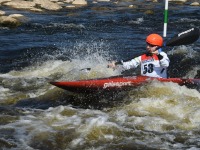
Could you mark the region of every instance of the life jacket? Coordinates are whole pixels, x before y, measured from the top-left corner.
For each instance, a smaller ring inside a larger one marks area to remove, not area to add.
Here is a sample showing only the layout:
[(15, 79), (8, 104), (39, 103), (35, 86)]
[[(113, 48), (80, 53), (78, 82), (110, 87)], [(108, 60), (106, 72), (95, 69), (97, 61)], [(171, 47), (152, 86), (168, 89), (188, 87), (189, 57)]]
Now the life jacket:
[(167, 78), (167, 75), (166, 68), (162, 67), (160, 64), (160, 62), (157, 55), (155, 54), (151, 55), (153, 56), (146, 55), (148, 54), (143, 54), (141, 57), (141, 75), (146, 76), (154, 77)]

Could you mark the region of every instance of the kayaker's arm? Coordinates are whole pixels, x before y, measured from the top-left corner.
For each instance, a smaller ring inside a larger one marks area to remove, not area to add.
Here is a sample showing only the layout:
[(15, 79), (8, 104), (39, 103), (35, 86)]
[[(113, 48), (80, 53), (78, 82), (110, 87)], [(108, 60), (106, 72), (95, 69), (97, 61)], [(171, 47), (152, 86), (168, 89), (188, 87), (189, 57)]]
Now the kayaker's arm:
[[(122, 65), (127, 62), (131, 62), (130, 61), (134, 59), (132, 58), (131, 60), (130, 58), (126, 60), (114, 61), (112, 61), (109, 65), (108, 63), (108, 68), (114, 68), (115, 69), (117, 65)], [(136, 58), (142, 56), (140, 55), (136, 56), (134, 57)], [(149, 53), (145, 53), (143, 54), (147, 54)]]
[(162, 48), (160, 48), (155, 51), (151, 53), (156, 54), (160, 62), (160, 65), (165, 68), (169, 67), (169, 63), (170, 61), (166, 53), (162, 51)]
[(157, 55), (160, 62), (160, 65), (163, 67), (167, 67), (165, 68), (169, 67), (170, 60), (169, 59), (166, 53), (162, 52)]
[(121, 61), (124, 69), (129, 70), (127, 69), (136, 68), (141, 62), (141, 56), (140, 56), (138, 57), (137, 57), (128, 61), (125, 62)]
[(108, 63), (108, 68), (111, 68), (116, 69), (117, 65), (121, 65), (124, 67), (122, 68), (128, 69), (135, 68), (140, 64), (141, 60), (141, 56), (137, 57), (133, 59), (129, 59), (124, 61), (123, 60), (119, 61), (115, 62), (117, 61), (112, 61), (109, 65)]

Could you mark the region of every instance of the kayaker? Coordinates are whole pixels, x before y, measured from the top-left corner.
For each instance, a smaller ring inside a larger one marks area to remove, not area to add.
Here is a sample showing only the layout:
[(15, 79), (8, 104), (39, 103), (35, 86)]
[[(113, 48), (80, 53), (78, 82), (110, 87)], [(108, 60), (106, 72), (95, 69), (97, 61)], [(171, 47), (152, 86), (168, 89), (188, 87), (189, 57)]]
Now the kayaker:
[[(135, 68), (139, 65), (141, 65), (141, 75), (146, 76), (152, 77), (167, 78), (167, 68), (169, 65), (170, 61), (166, 53), (162, 51), (163, 42), (163, 38), (159, 35), (154, 33), (149, 35), (146, 38), (146, 45), (147, 53), (144, 54), (138, 57), (137, 57), (125, 62), (123, 61), (120, 62), (126, 70), (128, 69)], [(114, 61), (107, 65), (111, 68), (116, 68), (116, 65), (120, 63), (118, 61), (118, 63)]]

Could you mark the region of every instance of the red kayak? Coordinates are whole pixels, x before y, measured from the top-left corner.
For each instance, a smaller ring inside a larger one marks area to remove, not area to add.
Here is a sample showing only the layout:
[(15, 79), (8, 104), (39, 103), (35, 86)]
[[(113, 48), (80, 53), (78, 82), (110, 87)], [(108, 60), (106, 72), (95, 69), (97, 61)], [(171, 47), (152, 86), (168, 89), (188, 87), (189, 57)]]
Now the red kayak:
[[(50, 82), (51, 84), (63, 89), (70, 91), (82, 93), (95, 92), (102, 90), (110, 91), (113, 90), (117, 90), (121, 89), (124, 90), (128, 88), (135, 87), (148, 82), (152, 80), (157, 80), (161, 82), (172, 82), (177, 83), (180, 85), (193, 85), (195, 84), (199, 86), (200, 84), (200, 79), (191, 79), (171, 78), (166, 78), (168, 79), (162, 78), (157, 78), (141, 76), (113, 76), (115, 77), (103, 78), (85, 80), (71, 81)], [(187, 45), (192, 43), (199, 39), (199, 29), (197, 28), (193, 28), (188, 30), (187, 30), (176, 35), (172, 38), (166, 43), (166, 46), (174, 46)]]
[(81, 93), (95, 92), (103, 90), (104, 91), (108, 91), (117, 90), (122, 89), (120, 90), (125, 90), (129, 88), (138, 86), (153, 80), (157, 80), (161, 82), (171, 82), (176, 83), (180, 85), (200, 85), (200, 79), (192, 79), (172, 78), (160, 78), (141, 76), (115, 76), (111, 77), (105, 78), (89, 79), (87, 80), (67, 81), (51, 82), (49, 83), (58, 87), (69, 91)]

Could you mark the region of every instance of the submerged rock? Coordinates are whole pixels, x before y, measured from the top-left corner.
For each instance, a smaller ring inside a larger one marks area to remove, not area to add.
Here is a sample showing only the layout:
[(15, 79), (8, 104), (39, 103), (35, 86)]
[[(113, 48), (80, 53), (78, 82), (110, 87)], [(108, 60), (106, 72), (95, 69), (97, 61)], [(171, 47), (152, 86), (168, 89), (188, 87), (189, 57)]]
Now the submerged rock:
[(188, 1), (186, 0), (168, 0), (171, 2), (177, 2), (184, 3)]
[(33, 0), (33, 1), (37, 6), (41, 6), (40, 7), (45, 9), (48, 10), (56, 11), (62, 9), (62, 8), (59, 4), (52, 2), (48, 0)]
[(24, 15), (18, 14), (12, 14), (8, 16), (3, 15), (5, 16), (0, 16), (0, 26), (6, 27), (13, 28), (17, 27), (27, 20), (27, 19)]
[(26, 10), (34, 11), (39, 12), (47, 10), (52, 11), (57, 11), (63, 9), (61, 8), (66, 8), (65, 5), (71, 3), (75, 5), (87, 5), (87, 1), (85, 0), (27, 0), (29, 1), (25, 0), (0, 0), (0, 4), (4, 6), (7, 6), (15, 9)]
[(28, 10), (41, 10), (41, 8), (48, 10), (57, 11), (55, 10), (60, 10), (62, 8), (59, 4), (52, 2), (48, 0), (35, 0), (31, 1), (19, 0), (15, 0), (11, 1), (7, 0), (1, 0), (0, 2), (2, 5), (10, 7), (15, 9)]
[(74, 0), (72, 3), (72, 4), (77, 5), (87, 5), (87, 1), (85, 0)]
[(16, 27), (22, 24), (21, 23), (19, 20), (18, 20), (12, 17), (8, 16), (1, 16), (0, 19), (0, 26), (12, 28)]
[(200, 6), (200, 3), (198, 2), (194, 2), (189, 5), (193, 6)]
[(28, 1), (14, 0), (15, 1), (11, 1), (3, 3), (3, 5), (11, 7), (16, 9), (20, 9), (29, 10), (33, 8), (36, 4), (34, 2)]
[(1, 11), (0, 9), (0, 16), (7, 14), (4, 12), (6, 11)]
[(148, 10), (144, 12), (145, 14), (149, 15), (153, 15), (154, 13), (154, 11), (152, 10)]

